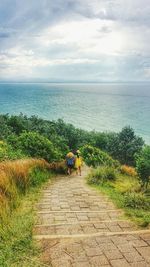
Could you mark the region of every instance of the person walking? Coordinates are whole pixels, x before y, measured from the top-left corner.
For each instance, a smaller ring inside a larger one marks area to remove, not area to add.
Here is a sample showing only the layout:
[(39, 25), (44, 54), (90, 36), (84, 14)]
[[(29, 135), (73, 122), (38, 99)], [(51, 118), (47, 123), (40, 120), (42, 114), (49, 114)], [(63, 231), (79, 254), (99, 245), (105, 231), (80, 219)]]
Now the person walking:
[(66, 156), (67, 171), (68, 175), (71, 175), (72, 170), (75, 164), (75, 155), (71, 152), (69, 152)]
[(76, 172), (77, 176), (79, 174), (81, 177), (81, 168), (83, 164), (83, 162), (82, 158), (80, 154), (81, 154), (79, 150), (77, 150), (76, 153), (75, 164)]

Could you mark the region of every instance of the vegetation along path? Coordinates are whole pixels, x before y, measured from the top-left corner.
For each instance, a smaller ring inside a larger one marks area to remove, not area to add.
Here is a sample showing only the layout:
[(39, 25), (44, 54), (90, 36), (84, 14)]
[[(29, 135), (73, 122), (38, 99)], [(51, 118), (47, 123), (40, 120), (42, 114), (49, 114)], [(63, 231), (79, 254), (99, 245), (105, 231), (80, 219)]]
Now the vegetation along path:
[(132, 223), (124, 219), (123, 212), (117, 209), (108, 198), (108, 197), (102, 194), (101, 195), (94, 189), (88, 186), (84, 178), (89, 170), (85, 168), (82, 177), (74, 175), (70, 177), (59, 176), (52, 184), (47, 186), (43, 193), (43, 197), (38, 205), (37, 218), (37, 223), (34, 228), (34, 237), (37, 241), (42, 249), (41, 260), (46, 266), (59, 267), (86, 267), (93, 266), (97, 267), (101, 266), (126, 267), (130, 266), (141, 267), (150, 266), (150, 230), (140, 230)]

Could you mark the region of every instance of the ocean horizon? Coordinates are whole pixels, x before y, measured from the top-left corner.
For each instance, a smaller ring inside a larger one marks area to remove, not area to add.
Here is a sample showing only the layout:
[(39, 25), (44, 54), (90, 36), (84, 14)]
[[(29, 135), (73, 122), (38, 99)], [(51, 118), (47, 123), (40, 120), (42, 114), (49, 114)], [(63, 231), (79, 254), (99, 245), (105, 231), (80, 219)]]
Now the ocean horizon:
[(0, 114), (8, 113), (11, 115), (23, 113), (28, 116), (36, 115), (44, 119), (51, 120), (56, 120), (60, 118), (66, 122), (71, 123), (75, 126), (89, 131), (93, 130), (102, 132), (107, 131), (119, 132), (125, 126), (130, 125), (135, 131), (135, 133), (143, 138), (147, 144), (150, 144), (150, 83), (144, 82), (137, 83), (132, 82), (128, 83), (114, 82), (109, 82), (94, 83), (90, 82), (86, 83), (54, 82), (50, 83), (44, 82), (30, 83), (22, 82), (0, 82)]

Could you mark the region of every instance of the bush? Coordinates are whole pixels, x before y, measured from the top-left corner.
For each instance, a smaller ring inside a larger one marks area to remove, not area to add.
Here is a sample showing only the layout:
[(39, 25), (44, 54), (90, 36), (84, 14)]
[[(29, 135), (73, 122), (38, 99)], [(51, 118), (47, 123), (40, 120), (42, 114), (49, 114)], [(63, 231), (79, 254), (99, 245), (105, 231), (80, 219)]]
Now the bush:
[(123, 165), (120, 167), (120, 171), (123, 175), (124, 174), (135, 177), (136, 175), (137, 177), (137, 173), (135, 169), (135, 168), (125, 165)]
[(116, 180), (116, 170), (112, 167), (106, 167), (105, 170), (105, 176), (106, 180)]
[(135, 209), (140, 209), (149, 210), (150, 204), (150, 198), (145, 197), (144, 194), (140, 193), (126, 193), (124, 196), (124, 206), (127, 207)]
[(140, 155), (137, 157), (136, 164), (136, 169), (140, 179), (142, 187), (147, 189), (148, 185), (150, 181), (150, 146), (146, 146), (142, 151)]
[(117, 166), (119, 165), (119, 163), (111, 158), (106, 152), (104, 152), (98, 148), (94, 147), (90, 145), (86, 145), (81, 148), (81, 152), (85, 162), (88, 166), (91, 166), (96, 167), (100, 165)]
[(46, 168), (44, 169), (38, 166), (39, 167), (34, 167), (36, 168), (32, 169), (29, 175), (29, 183), (31, 187), (33, 187), (40, 186), (40, 185), (48, 180), (50, 176), (50, 174)]
[(15, 135), (10, 137), (9, 140), (13, 146), (14, 148), (18, 148), (22, 150), (24, 154), (35, 158), (42, 158), (50, 162), (52, 162), (56, 160), (60, 160), (62, 157), (62, 155), (59, 149), (55, 148), (50, 140), (43, 136), (38, 133), (34, 132), (23, 132), (19, 137), (15, 136)]
[(88, 177), (88, 183), (93, 184), (98, 184), (108, 181), (113, 181), (115, 180), (117, 176), (116, 171), (113, 167), (103, 166), (104, 167), (99, 167), (91, 171), (91, 172)]
[(116, 191), (121, 192), (119, 193), (124, 194), (128, 192), (130, 193), (133, 192), (140, 192), (141, 189), (138, 178), (136, 177), (130, 176), (125, 174), (121, 174), (119, 173), (118, 177), (114, 186), (115, 186)]
[(24, 156), (21, 150), (18, 149), (14, 150), (11, 145), (9, 145), (5, 142), (4, 141), (0, 141), (0, 161), (10, 160), (23, 158)]

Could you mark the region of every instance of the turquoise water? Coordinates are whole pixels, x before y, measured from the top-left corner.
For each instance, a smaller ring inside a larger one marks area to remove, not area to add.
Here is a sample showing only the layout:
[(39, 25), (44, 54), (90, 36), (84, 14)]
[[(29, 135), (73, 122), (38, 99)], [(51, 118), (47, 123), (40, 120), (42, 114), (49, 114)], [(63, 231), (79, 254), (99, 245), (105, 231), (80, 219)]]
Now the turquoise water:
[(37, 115), (45, 119), (54, 120), (61, 118), (65, 121), (73, 124), (78, 127), (88, 130), (109, 131), (109, 130), (118, 132), (123, 127), (127, 125), (132, 126), (137, 134), (143, 137), (146, 143), (150, 144), (150, 84), (146, 83), (132, 84), (86, 84), (53, 84), (49, 83), (11, 84), (4, 84), (0, 83), (0, 113), (18, 114), (21, 112), (29, 116), (32, 115)]

